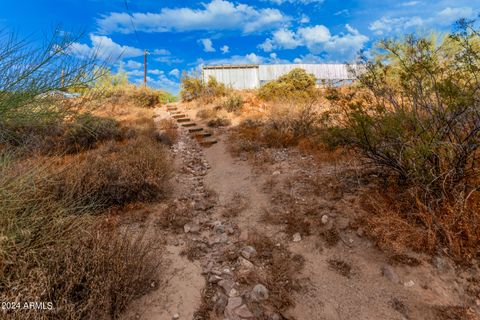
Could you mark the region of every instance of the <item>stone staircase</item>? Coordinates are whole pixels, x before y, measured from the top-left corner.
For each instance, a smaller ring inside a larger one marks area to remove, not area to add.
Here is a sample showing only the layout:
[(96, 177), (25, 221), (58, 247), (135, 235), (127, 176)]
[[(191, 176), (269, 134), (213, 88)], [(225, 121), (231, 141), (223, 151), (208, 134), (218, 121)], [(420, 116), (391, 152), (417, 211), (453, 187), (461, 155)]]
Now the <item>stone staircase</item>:
[(201, 126), (200, 126), (181, 111), (177, 107), (173, 106), (167, 105), (166, 109), (170, 114), (171, 116), (178, 124), (187, 129), (191, 136), (197, 140), (201, 146), (207, 147), (217, 143), (217, 140), (212, 137), (212, 132), (206, 130)]

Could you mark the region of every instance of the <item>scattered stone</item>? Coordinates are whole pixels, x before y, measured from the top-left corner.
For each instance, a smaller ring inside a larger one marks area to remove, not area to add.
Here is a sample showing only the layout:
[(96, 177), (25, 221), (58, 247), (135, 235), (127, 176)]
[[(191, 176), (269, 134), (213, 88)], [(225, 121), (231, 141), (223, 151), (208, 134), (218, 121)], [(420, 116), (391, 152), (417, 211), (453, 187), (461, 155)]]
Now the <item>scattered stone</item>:
[(324, 225), (328, 223), (329, 219), (328, 215), (323, 215), (321, 218), (322, 225), (323, 223)]
[(214, 309), (217, 314), (218, 315), (223, 314), (228, 303), (228, 298), (224, 295), (220, 293), (216, 293), (218, 294), (214, 297)]
[(413, 287), (415, 284), (416, 283), (412, 280), (409, 281), (404, 283), (404, 286), (407, 287)]
[(239, 296), (239, 292), (234, 288), (232, 288), (229, 293), (228, 296), (231, 297), (235, 297)]
[(275, 176), (277, 176), (281, 174), (281, 172), (277, 170), (278, 171), (274, 171), (272, 175)]
[(222, 280), (223, 280), (223, 278), (217, 275), (213, 275), (209, 277), (209, 282), (212, 283), (217, 283)]
[(400, 281), (398, 276), (394, 270), (393, 269), (393, 268), (387, 265), (383, 265), (381, 269), (383, 276), (384, 276), (392, 282), (395, 283), (399, 283)]
[(293, 242), (300, 242), (302, 239), (301, 235), (299, 234), (301, 233), (295, 233), (293, 236)]
[(184, 225), (184, 232), (187, 233), (195, 233), (199, 232), (200, 228), (200, 226), (198, 224), (191, 222)]
[(226, 268), (222, 270), (222, 275), (225, 275), (232, 276), (232, 273), (230, 269)]
[(244, 258), (249, 260), (257, 254), (256, 249), (253, 247), (251, 246), (247, 246), (243, 248), (240, 253)]
[(364, 229), (361, 227), (359, 227), (356, 232), (357, 234), (357, 236), (362, 237), (364, 234)]
[(172, 317), (172, 319), (176, 320), (180, 318), (179, 314), (177, 313), (175, 313)]
[(276, 313), (273, 314), (269, 316), (269, 320), (282, 320), (283, 318), (280, 314)]
[(254, 268), (254, 267), (253, 263), (246, 259), (242, 257), (239, 257), (238, 260), (240, 267), (241, 268), (247, 269), (249, 270)]
[(265, 286), (261, 284), (258, 284), (252, 289), (250, 297), (255, 301), (259, 302), (268, 299), (269, 295), (269, 291), (268, 290)]
[(433, 265), (440, 271), (443, 272), (447, 271), (450, 269), (450, 265), (449, 264), (445, 258), (439, 256), (435, 256), (432, 260)]
[(227, 294), (228, 295), (232, 289), (233, 289), (234, 285), (233, 281), (224, 279), (220, 281), (219, 280), (218, 285), (224, 289), (225, 294)]
[(235, 310), (235, 314), (244, 319), (247, 319), (254, 318), (254, 316), (251, 311), (250, 311), (246, 305), (243, 305), (241, 306)]
[(228, 303), (226, 307), (226, 308), (232, 310), (237, 308), (241, 306), (242, 304), (242, 298), (240, 297), (231, 297), (228, 299)]

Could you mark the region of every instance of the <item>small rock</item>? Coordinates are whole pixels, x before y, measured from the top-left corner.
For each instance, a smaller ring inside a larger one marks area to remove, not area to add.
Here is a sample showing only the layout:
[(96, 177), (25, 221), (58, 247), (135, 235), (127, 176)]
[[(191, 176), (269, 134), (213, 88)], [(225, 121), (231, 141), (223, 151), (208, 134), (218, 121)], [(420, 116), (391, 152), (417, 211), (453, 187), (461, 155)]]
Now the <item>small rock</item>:
[(253, 247), (251, 246), (247, 246), (243, 248), (240, 253), (244, 258), (249, 260), (257, 254), (256, 249)]
[(293, 236), (293, 242), (300, 242), (302, 239), (301, 235), (299, 234), (301, 233), (295, 233)]
[(212, 283), (217, 283), (223, 279), (223, 278), (217, 275), (213, 275), (209, 277), (209, 282)]
[(228, 280), (224, 279), (220, 281), (219, 280), (218, 285), (224, 289), (225, 294), (227, 294), (228, 295), (233, 288), (234, 287), (234, 283), (230, 280)]
[(404, 286), (407, 287), (413, 287), (415, 284), (416, 283), (412, 280), (409, 281), (404, 283)]
[(283, 318), (280, 314), (276, 313), (273, 314), (269, 316), (269, 320), (282, 320)]
[(180, 318), (179, 314), (177, 313), (175, 313), (172, 317), (172, 319), (176, 320)]
[(197, 224), (192, 222), (193, 223), (188, 223), (184, 225), (184, 232), (187, 233), (195, 233), (199, 232), (200, 228), (201, 227)]
[(433, 265), (440, 271), (444, 272), (449, 270), (450, 268), (450, 267), (446, 259), (442, 257), (438, 256), (435, 256), (432, 260)]
[(239, 264), (241, 268), (249, 269), (253, 269), (254, 267), (254, 265), (248, 260), (242, 257), (239, 257), (238, 260)]
[(329, 219), (328, 215), (323, 215), (321, 218), (322, 225), (323, 223), (324, 225), (328, 223)]
[(281, 172), (277, 170), (278, 171), (274, 171), (272, 175), (275, 176), (277, 176), (281, 174)]
[(243, 305), (241, 306), (235, 310), (235, 314), (242, 318), (245, 318), (250, 319), (248, 318), (253, 318), (254, 316), (251, 311), (250, 311), (246, 305)]
[(234, 288), (232, 288), (228, 294), (229, 297), (235, 297), (239, 296), (239, 292)]
[(381, 269), (383, 276), (384, 276), (392, 282), (395, 283), (399, 283), (400, 281), (398, 276), (395, 272), (390, 266), (386, 265), (383, 265)]
[(362, 237), (364, 234), (364, 229), (361, 227), (359, 227), (356, 232), (359, 237)]
[(240, 297), (230, 297), (228, 300), (227, 308), (232, 310), (237, 308), (242, 305), (242, 298)]
[(218, 315), (223, 314), (228, 303), (228, 298), (224, 295), (219, 293), (215, 300), (214, 309), (217, 314)]
[(257, 284), (252, 290), (250, 295), (253, 300), (258, 302), (266, 300), (269, 296), (269, 292), (267, 288), (263, 285), (261, 284)]

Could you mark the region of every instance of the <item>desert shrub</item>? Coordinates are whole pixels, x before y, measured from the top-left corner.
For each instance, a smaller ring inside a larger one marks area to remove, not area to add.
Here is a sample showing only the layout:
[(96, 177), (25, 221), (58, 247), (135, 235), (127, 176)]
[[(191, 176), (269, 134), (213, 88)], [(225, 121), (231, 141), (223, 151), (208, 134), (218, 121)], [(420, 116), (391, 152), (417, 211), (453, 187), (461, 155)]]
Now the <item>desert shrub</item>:
[(220, 117), (215, 117), (217, 118), (212, 119), (207, 122), (207, 125), (210, 127), (215, 127), (213, 128), (220, 127), (230, 126), (231, 122), (229, 119)]
[[(389, 171), (398, 175), (403, 181), (422, 188), (428, 195), (436, 197), (449, 197), (456, 187), (472, 189), (478, 188), (478, 149), (480, 145), (480, 106), (477, 91), (479, 85), (478, 74), (480, 67), (480, 38), (472, 22), (463, 22), (459, 31), (444, 38), (440, 41), (434, 38), (418, 38), (412, 35), (406, 37), (403, 41), (395, 40), (384, 40), (377, 45), (381, 51), (373, 60), (365, 60), (364, 71), (358, 75), (359, 82), (366, 93), (367, 99), (357, 99), (345, 98), (343, 106), (347, 120), (345, 126), (348, 130), (350, 144), (362, 151), (365, 156)], [(343, 100), (337, 97), (336, 101)]]
[(70, 153), (77, 152), (90, 149), (96, 146), (97, 143), (107, 140), (120, 139), (122, 135), (119, 125), (115, 119), (98, 117), (89, 113), (85, 113), (77, 116), (74, 120), (68, 127), (64, 135), (64, 140), (65, 150)]
[(276, 80), (268, 82), (261, 87), (258, 92), (259, 97), (265, 100), (302, 100), (311, 98), (315, 96), (316, 79), (313, 74), (308, 74), (304, 69), (296, 68)]
[(217, 111), (214, 109), (202, 109), (197, 112), (196, 116), (202, 119), (206, 119), (215, 117), (217, 115)]
[(180, 94), (182, 101), (190, 101), (201, 98), (208, 99), (212, 98), (226, 95), (228, 90), (224, 84), (218, 82), (214, 77), (210, 77), (208, 81), (205, 83), (199, 78), (185, 74), (183, 74), (181, 81), (181, 90)]
[(71, 202), (67, 199), (55, 200), (50, 194), (52, 179), (50, 168), (43, 165), (20, 164), (14, 165), (9, 163), (4, 156), (0, 164), (0, 241), (0, 300), (14, 302), (36, 301), (53, 302), (53, 310), (27, 310), (5, 311), (2, 317), (22, 319), (97, 319), (117, 316), (127, 303), (144, 292), (154, 278), (153, 270), (158, 266), (158, 259), (152, 256), (158, 253), (154, 247), (140, 236), (124, 236), (115, 228), (100, 227), (96, 218), (86, 214), (78, 215), (82, 210), (77, 202)]
[(228, 112), (237, 112), (241, 110), (243, 106), (244, 102), (242, 97), (239, 95), (233, 95), (229, 97), (228, 98), (228, 99), (221, 104), (221, 108), (225, 109)]
[(69, 199), (73, 202), (77, 202), (85, 206), (95, 205), (104, 208), (116, 205), (124, 205), (131, 202), (158, 200), (167, 194), (167, 181), (172, 171), (165, 147), (149, 137), (140, 136), (122, 143), (109, 142), (81, 157), (81, 161), (68, 165), (56, 176), (54, 193), (58, 199)]
[(30, 137), (29, 133), (56, 124), (70, 114), (70, 110), (56, 96), (62, 96), (62, 92), (73, 86), (90, 83), (95, 79), (92, 71), (96, 62), (95, 56), (83, 59), (78, 59), (69, 54), (69, 48), (79, 39), (68, 32), (56, 28), (47, 43), (41, 47), (32, 46), (28, 40), (20, 39), (4, 30), (0, 32), (0, 143), (12, 143), (23, 144), (25, 132)]

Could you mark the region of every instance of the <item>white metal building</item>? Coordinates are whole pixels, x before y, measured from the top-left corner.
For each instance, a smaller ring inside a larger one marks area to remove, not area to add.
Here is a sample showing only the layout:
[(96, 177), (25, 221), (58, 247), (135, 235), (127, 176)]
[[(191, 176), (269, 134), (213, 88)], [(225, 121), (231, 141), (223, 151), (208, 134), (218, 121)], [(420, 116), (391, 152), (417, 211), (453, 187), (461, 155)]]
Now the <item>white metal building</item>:
[(204, 66), (202, 74), (204, 81), (208, 81), (209, 77), (214, 77), (218, 81), (235, 89), (253, 89), (259, 87), (266, 82), (274, 80), (296, 68), (300, 68), (305, 70), (309, 73), (314, 74), (318, 82), (336, 83), (353, 80), (353, 76), (349, 70), (356, 67), (355, 65), (337, 64), (265, 64), (255, 65), (232, 65), (210, 66)]

